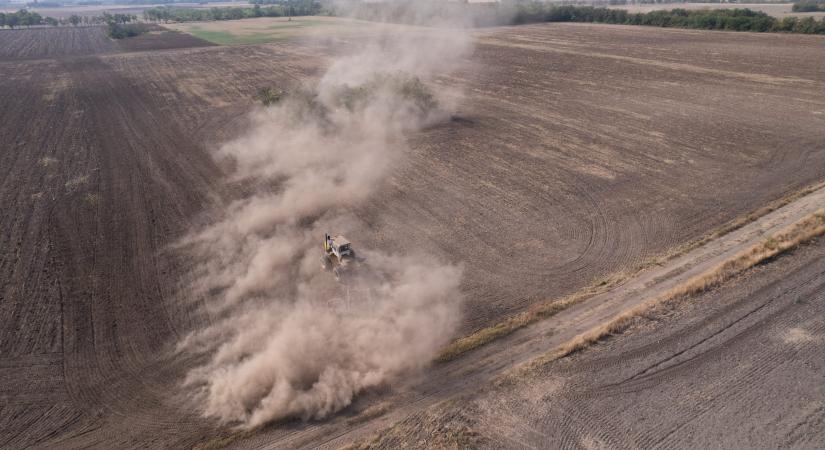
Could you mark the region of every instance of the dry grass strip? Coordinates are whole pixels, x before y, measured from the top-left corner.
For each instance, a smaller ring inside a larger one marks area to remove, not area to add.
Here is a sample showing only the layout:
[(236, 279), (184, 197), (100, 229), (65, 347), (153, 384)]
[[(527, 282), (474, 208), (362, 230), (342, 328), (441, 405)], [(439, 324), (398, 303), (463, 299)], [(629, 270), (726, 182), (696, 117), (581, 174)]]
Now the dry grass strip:
[(454, 341), (442, 350), (436, 358), (436, 362), (447, 362), (471, 350), (482, 346), (496, 339), (510, 334), (540, 320), (551, 316), (571, 306), (598, 294), (609, 290), (629, 277), (626, 273), (618, 273), (608, 278), (595, 282), (583, 289), (563, 298), (538, 303), (523, 312), (507, 318), (503, 321), (490, 327), (484, 328)]

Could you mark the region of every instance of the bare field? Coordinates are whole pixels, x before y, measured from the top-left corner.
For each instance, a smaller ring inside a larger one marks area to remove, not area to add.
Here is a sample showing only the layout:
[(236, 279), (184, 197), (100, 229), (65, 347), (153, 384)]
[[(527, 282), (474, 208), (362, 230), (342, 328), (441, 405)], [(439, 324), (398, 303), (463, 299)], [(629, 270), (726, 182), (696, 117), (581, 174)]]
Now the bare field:
[[(436, 82), (462, 89), (465, 95), (452, 120), (409, 136), (413, 149), (377, 196), (356, 211), (351, 237), (361, 247), (427, 252), (465, 266), (463, 333), (527, 308), (533, 302), (570, 293), (598, 278), (639, 264), (787, 193), (825, 177), (825, 69), (820, 62), (823, 37), (721, 33), (593, 25), (553, 24), (489, 29), (475, 32), (477, 44), (465, 70)], [(214, 423), (201, 418), (175, 392), (183, 374), (196, 363), (171, 351), (182, 336), (201, 325), (189, 305), (179, 302), (179, 284), (190, 263), (168, 249), (230, 189), (208, 153), (242, 131), (256, 91), (263, 87), (289, 88), (319, 75), (332, 51), (358, 45), (357, 35), (335, 36), (321, 43), (307, 39), (259, 45), (133, 51), (98, 38), (99, 28), (78, 28), (70, 46), (56, 43), (50, 30), (2, 31), (0, 90), (5, 100), (0, 109), (0, 206), (6, 213), (0, 219), (0, 313), (6, 319), (0, 329), (0, 447), (189, 447), (225, 432)], [(285, 433), (296, 439), (307, 426), (287, 424)]]
[(0, 58), (6, 59), (31, 58), (56, 58), (69, 57), (87, 54), (103, 54), (114, 50), (117, 46), (106, 34), (103, 27), (51, 27), (39, 29), (0, 30)]
[(821, 425), (825, 411), (825, 389), (822, 385), (825, 293), (825, 241), (820, 240), (766, 265), (755, 268), (728, 284), (680, 304), (665, 305), (639, 318), (619, 337), (544, 367), (542, 371), (511, 384), (461, 398), (418, 414), (365, 440), (361, 448), (396, 448), (434, 439), (470, 439), (477, 448), (787, 448), (818, 448), (825, 435)]
[(114, 40), (108, 37), (105, 27), (95, 26), (93, 27), (57, 27), (15, 30), (0, 30), (0, 58), (11, 60), (18, 59), (41, 59), (45, 58), (68, 59), (85, 55), (102, 55), (111, 52), (169, 49), (208, 46), (212, 44), (187, 34), (154, 27), (153, 31), (130, 39)]
[[(543, 25), (497, 29), (481, 35), (475, 56), (485, 69), (470, 70), (455, 81), (466, 86), (467, 98), (459, 114), (465, 120), (413, 137), (417, 151), (408, 168), (366, 214), (382, 215), (376, 232), (376, 246), (406, 245), (392, 240), (392, 236), (413, 236), (411, 240), (467, 263), (468, 327), (485, 323), (489, 318), (524, 308), (535, 300), (567, 294), (595, 279), (643, 264), (648, 257), (663, 252), (770, 200), (774, 195), (794, 189), (797, 181), (818, 179), (822, 174), (804, 175), (814, 165), (808, 158), (822, 158), (822, 145), (813, 129), (823, 126), (823, 102), (811, 98), (825, 75), (820, 64), (801, 60), (814, 57), (821, 39), (795, 40), (794, 49), (758, 36), (721, 35), (614, 27)], [(800, 158), (787, 153), (790, 145), (799, 145)], [(780, 62), (796, 54), (798, 65)], [(767, 54), (780, 58), (774, 66)], [(747, 38), (760, 44), (743, 45)], [(725, 44), (714, 43), (724, 36)]]

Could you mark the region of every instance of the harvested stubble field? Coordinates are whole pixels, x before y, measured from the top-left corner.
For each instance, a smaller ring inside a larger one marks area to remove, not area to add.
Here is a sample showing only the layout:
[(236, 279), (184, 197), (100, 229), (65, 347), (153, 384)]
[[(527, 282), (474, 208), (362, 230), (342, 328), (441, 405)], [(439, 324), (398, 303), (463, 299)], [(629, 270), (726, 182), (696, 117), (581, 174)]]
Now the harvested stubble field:
[[(822, 36), (737, 34), (592, 25), (554, 24), (477, 30), (476, 47), (465, 70), (438, 82), (461, 88), (466, 93), (452, 121), (411, 135), (412, 150), (378, 195), (355, 212), (358, 220), (350, 234), (358, 246), (409, 252), (422, 250), (465, 266), (463, 333), (489, 325), (538, 301), (570, 293), (600, 277), (637, 266), (728, 221), (825, 176), (825, 68), (822, 64)], [(230, 189), (208, 153), (242, 130), (255, 93), (262, 87), (288, 88), (319, 75), (333, 46), (357, 46), (357, 35), (321, 44), (306, 39), (251, 46), (186, 48), (132, 52), (99, 36), (99, 28), (78, 28), (69, 43), (56, 43), (52, 30), (0, 31), (1, 142), (0, 165), (0, 316), (0, 447), (188, 447), (223, 433), (215, 424), (197, 416), (176, 387), (193, 362), (172, 352), (180, 337), (198, 326), (190, 303), (179, 302), (178, 285), (189, 264), (168, 248)], [(281, 437), (294, 438), (317, 424), (293, 424)]]

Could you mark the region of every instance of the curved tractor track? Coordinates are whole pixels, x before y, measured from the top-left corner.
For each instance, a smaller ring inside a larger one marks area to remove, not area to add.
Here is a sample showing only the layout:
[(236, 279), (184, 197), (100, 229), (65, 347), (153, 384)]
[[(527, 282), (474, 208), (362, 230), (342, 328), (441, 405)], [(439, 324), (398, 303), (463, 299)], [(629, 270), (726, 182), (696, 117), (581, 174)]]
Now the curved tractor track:
[[(685, 383), (701, 390), (714, 389), (713, 381), (691, 378), (691, 364), (704, 364), (693, 353), (741, 324), (747, 324), (743, 337), (766, 332), (759, 324), (773, 319), (768, 307), (778, 297), (809, 300), (815, 305), (823, 299), (819, 290), (823, 282), (822, 262), (814, 257), (811, 272), (806, 274), (802, 291), (796, 293), (797, 284), (786, 290), (782, 285), (764, 287), (763, 294), (771, 296), (763, 302), (742, 300), (731, 306), (718, 308), (717, 316), (683, 327), (677, 335), (658, 335), (627, 351), (599, 358), (594, 362), (584, 361), (574, 366), (575, 376), (562, 362), (534, 378), (520, 366), (549, 353), (554, 349), (625, 312), (654, 299), (700, 274), (705, 273), (787, 227), (820, 210), (825, 203), (824, 187), (741, 228), (642, 274), (605, 293), (596, 295), (553, 316), (475, 350), (459, 359), (437, 365), (379, 398), (392, 405), (384, 417), (363, 424), (357, 421), (358, 414), (368, 414), (371, 399), (356, 403), (350, 414), (318, 425), (292, 424), (263, 432), (240, 442), (238, 448), (290, 448), (324, 446), (333, 448), (370, 437), (383, 427), (412, 417), (447, 399), (474, 411), (477, 405), (463, 400), (477, 398), (497, 406), (487, 406), (490, 417), (478, 416), (490, 421), (476, 427), (483, 433), (484, 428), (501, 429), (502, 415), (499, 411), (512, 395), (519, 395), (510, 407), (514, 423), (507, 423), (507, 435), (536, 428), (536, 424), (520, 422), (521, 417), (544, 414), (560, 422), (538, 429), (534, 442), (514, 446), (541, 447), (564, 445), (560, 434), (552, 432), (554, 426), (567, 427), (581, 439), (585, 430), (598, 430), (604, 435), (595, 437), (609, 446), (628, 447), (638, 446), (632, 441), (621, 441), (626, 435), (622, 427), (633, 427), (630, 422), (611, 430), (611, 422), (592, 412), (585, 413), (575, 404), (588, 404), (603, 396), (623, 400), (622, 395), (654, 388), (665, 382), (655, 381), (674, 371), (682, 374)], [(614, 367), (632, 368), (636, 368), (614, 383), (592, 387), (582, 392), (576, 386), (587, 383), (589, 371), (611, 375)], [(485, 394), (501, 381), (518, 386), (511, 394), (505, 387), (503, 396)], [(752, 359), (788, 360), (788, 354), (753, 352)], [(738, 376), (751, 377), (755, 384), (764, 382), (763, 371), (740, 371)], [(774, 320), (772, 327), (791, 329), (793, 324)], [(818, 328), (805, 329), (818, 339), (824, 339)], [(519, 389), (518, 380), (523, 378), (529, 383)], [(641, 420), (635, 428), (648, 429)], [(760, 341), (761, 337), (748, 341), (748, 346)], [(641, 365), (655, 357), (653, 364)], [(632, 402), (620, 406), (632, 408)], [(702, 409), (714, 406), (701, 404)], [(706, 357), (715, 358), (711, 351)]]
[[(410, 152), (377, 196), (357, 209), (353, 235), (360, 246), (405, 252), (422, 251), (465, 265), (462, 333), (488, 325), (539, 301), (573, 292), (596, 278), (626, 269), (802, 187), (825, 178), (825, 122), (825, 70), (821, 64), (821, 38), (804, 36), (699, 33), (687, 31), (556, 24), (492, 29), (476, 32), (476, 47), (463, 71), (433, 81), (465, 91), (454, 120), (410, 136)], [(226, 185), (224, 172), (211, 161), (210, 151), (242, 131), (255, 94), (262, 87), (288, 88), (320, 76), (334, 53), (353, 47), (353, 42), (284, 41), (272, 44), (231, 47), (203, 46), (187, 39), (127, 46), (100, 40), (98, 27), (81, 29), (0, 31), (0, 144), (0, 365), (0, 447), (189, 447), (229, 431), (199, 416), (179, 383), (197, 361), (173, 351), (182, 336), (205, 325), (180, 287), (191, 263), (171, 250), (171, 245), (220, 205)], [(388, 393), (371, 392), (330, 423), (282, 423), (237, 444), (262, 447), (345, 443), (506, 369), (521, 358), (492, 348), (401, 382)], [(370, 422), (357, 416), (363, 409), (386, 398), (409, 403)], [(525, 332), (506, 340), (540, 351), (546, 343)], [(427, 384), (431, 374), (444, 374), (443, 383)], [(481, 379), (471, 376), (476, 366), (485, 365)]]
[[(20, 251), (29, 267), (12, 267), (10, 288), (12, 327), (3, 330), (8, 339), (3, 363), (13, 365), (21, 382), (28, 378), (41, 379), (55, 395), (42, 400), (39, 418), (35, 414), (24, 426), (3, 428), (12, 432), (1, 444), (15, 448), (27, 444), (82, 446), (109, 441), (113, 445), (129, 445), (131, 429), (186, 428), (187, 418), (173, 411), (179, 408), (170, 394), (182, 372), (182, 361), (166, 359), (168, 347), (180, 337), (178, 331), (186, 317), (169, 304), (180, 268), (179, 262), (162, 252), (172, 236), (178, 235), (209, 193), (209, 179), (218, 175), (208, 160), (193, 158), (202, 153), (179, 127), (154, 113), (158, 106), (150, 103), (96, 58), (83, 58), (71, 61), (39, 63), (41, 71), (61, 74), (70, 88), (60, 90), (46, 113), (30, 109), (39, 102), (32, 98), (22, 98), (19, 107), (30, 135), (17, 137), (18, 143), (41, 153), (18, 153), (9, 162), (17, 182), (30, 181), (14, 206), (12, 230), (20, 229)], [(11, 404), (30, 401), (30, 392), (38, 392), (38, 385), (5, 392)], [(71, 121), (56, 135), (42, 132), (65, 118)], [(43, 360), (25, 364), (25, 360), (39, 354)], [(48, 429), (62, 430), (57, 436), (42, 432)], [(106, 433), (88, 433), (102, 428)]]
[[(820, 241), (759, 268), (714, 291), (691, 300), (691, 304), (661, 308), (642, 319), (622, 337), (552, 365), (515, 386), (465, 399), (459, 408), (480, 411), (475, 417), (477, 429), (496, 443), (491, 447), (586, 447), (591, 446), (655, 448), (714, 447), (776, 447), (817, 448), (823, 437), (822, 421), (825, 416), (825, 394), (821, 383), (825, 322), (822, 315), (825, 304), (825, 245)], [(496, 423), (500, 416), (513, 417), (515, 423), (504, 427)]]

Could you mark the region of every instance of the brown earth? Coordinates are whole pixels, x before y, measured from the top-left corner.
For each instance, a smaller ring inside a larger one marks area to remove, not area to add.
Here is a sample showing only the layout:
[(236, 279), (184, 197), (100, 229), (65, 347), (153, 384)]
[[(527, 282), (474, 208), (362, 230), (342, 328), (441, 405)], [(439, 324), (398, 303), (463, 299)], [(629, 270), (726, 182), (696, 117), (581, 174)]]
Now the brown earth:
[(119, 49), (123, 51), (134, 52), (140, 51), (163, 50), (182, 48), (191, 48), (208, 46), (212, 46), (213, 44), (188, 34), (166, 29), (157, 25), (144, 24), (150, 31), (135, 37), (118, 40), (116, 42)]
[[(801, 222), (820, 225), (822, 220), (822, 207), (825, 203), (825, 188), (821, 188), (721, 237), (705, 243), (659, 266), (649, 269), (602, 294), (594, 295), (551, 316), (480, 347), (458, 359), (436, 364), (417, 378), (412, 378), (373, 398), (365, 395), (348, 412), (319, 426), (296, 424), (265, 429), (252, 436), (244, 436), (237, 446), (241, 448), (266, 448), (274, 446), (289, 448), (313, 447), (320, 444), (333, 448), (367, 438), (382, 426), (397, 424), (379, 434), (378, 444), (392, 448), (398, 439), (409, 440), (407, 434), (418, 435), (423, 432), (445, 431), (446, 436), (437, 436), (439, 442), (468, 440), (484, 442), (486, 438), (478, 434), (469, 420), (480, 414), (470, 413), (474, 406), (466, 404), (458, 410), (443, 411), (444, 404), (462, 403), (462, 398), (525, 378), (559, 358), (559, 349), (568, 348), (571, 342), (578, 342), (580, 336), (587, 335), (642, 305), (662, 305), (662, 297), (682, 286), (690, 285), (697, 276), (715, 272), (721, 263), (735, 259), (753, 247), (761, 247), (763, 243)], [(383, 405), (381, 417), (370, 421), (362, 420), (377, 405)], [(445, 413), (451, 418), (445, 425), (443, 417)], [(803, 390), (810, 390), (811, 386), (798, 386)]]
[[(574, 291), (596, 277), (639, 265), (648, 258), (703, 234), (725, 222), (825, 176), (825, 68), (821, 64), (823, 37), (721, 33), (587, 25), (539, 25), (478, 31), (478, 44), (466, 70), (439, 81), (466, 90), (455, 120), (411, 136), (412, 151), (378, 196), (358, 210), (357, 246), (425, 251), (466, 265), (464, 332), (489, 324), (538, 300)], [(214, 424), (197, 417), (177, 389), (182, 376), (194, 362), (171, 351), (182, 335), (201, 326), (177, 289), (188, 263), (167, 248), (218, 202), (226, 186), (208, 151), (241, 131), (255, 91), (265, 86), (288, 87), (318, 75), (331, 49), (305, 41), (241, 47), (205, 47), (133, 52), (100, 36), (100, 28), (68, 29), (74, 37), (55, 39), (52, 30), (0, 31), (0, 97), (0, 210), (0, 316), (0, 447), (156, 446), (182, 448), (224, 432)], [(314, 425), (286, 424), (282, 434), (311, 436)], [(436, 398), (441, 385), (427, 387)]]
[(0, 30), (0, 60), (23, 59), (38, 59), (47, 58), (66, 59), (86, 55), (98, 55), (120, 51), (141, 51), (209, 46), (213, 44), (183, 33), (167, 30), (155, 25), (147, 25), (153, 31), (129, 39), (115, 40), (107, 36), (106, 28), (101, 26), (85, 27), (58, 27), (12, 30)]
[(565, 25), (538, 25), (495, 29), (481, 33), (473, 60), (481, 64), (446, 81), (465, 86), (467, 96), (459, 112), (460, 121), (423, 132), (412, 139), (415, 149), (405, 170), (391, 180), (384, 194), (363, 211), (366, 231), (354, 233), (371, 246), (411, 251), (418, 247), (466, 263), (467, 329), (524, 308), (536, 300), (572, 292), (593, 279), (642, 264), (647, 257), (677, 245), (823, 175), (824, 145), (821, 139), (825, 107), (819, 89), (825, 80), (825, 68), (818, 62), (823, 39), (683, 31), (669, 32), (650, 28)]
[(115, 42), (107, 37), (104, 27), (50, 27), (44, 28), (9, 30), (0, 30), (0, 60), (27, 58), (33, 59), (42, 58), (60, 58), (91, 54), (100, 54), (113, 51), (116, 47)]
[(665, 305), (638, 319), (622, 336), (546, 366), (542, 370), (505, 387), (491, 387), (415, 414), (364, 443), (367, 448), (423, 447), (452, 441), (467, 442), (477, 448), (820, 448), (825, 436), (825, 385), (823, 381), (825, 354), (825, 240), (821, 240), (755, 269), (719, 288), (683, 303)]

